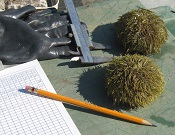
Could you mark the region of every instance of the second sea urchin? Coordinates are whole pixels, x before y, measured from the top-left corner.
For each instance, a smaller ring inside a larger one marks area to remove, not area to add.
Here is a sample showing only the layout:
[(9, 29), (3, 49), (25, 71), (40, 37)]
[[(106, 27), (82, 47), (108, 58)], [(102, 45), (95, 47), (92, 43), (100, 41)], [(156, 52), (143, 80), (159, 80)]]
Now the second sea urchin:
[(112, 97), (114, 104), (127, 105), (131, 108), (134, 108), (143, 107), (147, 105), (153, 101), (163, 92), (165, 83), (164, 80), (162, 73), (158, 67), (154, 63), (151, 59), (145, 56), (137, 55), (131, 55), (127, 54), (129, 55), (121, 56), (117, 57), (110, 61), (106, 68), (106, 82), (107, 94)]
[(121, 16), (117, 22), (115, 23), (116, 29), (117, 42), (124, 47), (127, 53), (137, 53), (147, 55), (147, 54), (158, 53), (162, 45), (166, 42), (168, 35), (168, 33), (164, 23), (162, 19), (152, 11), (145, 9), (137, 9), (139, 10), (134, 10), (127, 13)]

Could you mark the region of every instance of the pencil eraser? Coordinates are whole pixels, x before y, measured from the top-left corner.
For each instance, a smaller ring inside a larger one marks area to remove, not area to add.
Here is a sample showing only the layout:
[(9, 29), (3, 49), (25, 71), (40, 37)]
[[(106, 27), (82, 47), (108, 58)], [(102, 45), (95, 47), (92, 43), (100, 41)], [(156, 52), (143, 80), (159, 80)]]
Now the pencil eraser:
[(25, 89), (28, 90), (30, 86), (26, 86)]

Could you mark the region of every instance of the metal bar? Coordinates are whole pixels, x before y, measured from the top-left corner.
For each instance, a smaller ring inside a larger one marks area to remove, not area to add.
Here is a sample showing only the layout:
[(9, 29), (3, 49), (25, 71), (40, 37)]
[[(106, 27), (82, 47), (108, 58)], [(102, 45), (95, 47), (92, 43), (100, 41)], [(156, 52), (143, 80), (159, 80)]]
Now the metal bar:
[(87, 40), (88, 35), (87, 31), (84, 30), (84, 27), (82, 27), (77, 13), (74, 5), (72, 0), (64, 0), (65, 5), (69, 14), (71, 21), (72, 24), (74, 25), (76, 32), (75, 36), (78, 36), (74, 38), (78, 44), (76, 45), (79, 47), (84, 59), (85, 63), (93, 63), (93, 58), (90, 51), (89, 46), (90, 45), (85, 44), (91, 41), (87, 41), (91, 39), (88, 38)]

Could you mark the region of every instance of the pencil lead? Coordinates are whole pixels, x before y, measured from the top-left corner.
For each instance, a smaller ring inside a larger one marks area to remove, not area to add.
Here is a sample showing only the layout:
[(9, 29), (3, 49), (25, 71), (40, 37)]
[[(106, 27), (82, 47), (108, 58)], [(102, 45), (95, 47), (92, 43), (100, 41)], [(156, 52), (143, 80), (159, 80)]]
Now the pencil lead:
[(157, 127), (157, 125), (152, 124), (152, 126)]

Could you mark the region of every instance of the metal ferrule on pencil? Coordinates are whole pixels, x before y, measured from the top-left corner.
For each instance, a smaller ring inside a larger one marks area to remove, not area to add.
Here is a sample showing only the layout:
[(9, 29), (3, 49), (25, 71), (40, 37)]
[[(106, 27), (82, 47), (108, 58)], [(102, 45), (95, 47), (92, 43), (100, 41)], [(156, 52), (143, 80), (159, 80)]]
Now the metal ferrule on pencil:
[(25, 89), (30, 92), (36, 94), (38, 93), (38, 89), (30, 86), (26, 86), (26, 88)]

